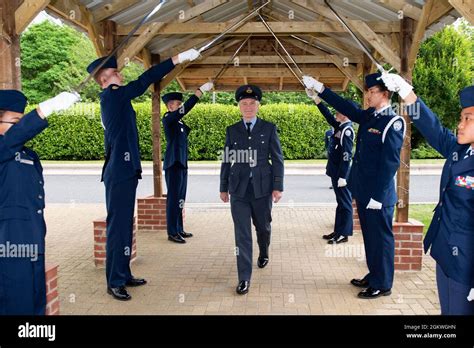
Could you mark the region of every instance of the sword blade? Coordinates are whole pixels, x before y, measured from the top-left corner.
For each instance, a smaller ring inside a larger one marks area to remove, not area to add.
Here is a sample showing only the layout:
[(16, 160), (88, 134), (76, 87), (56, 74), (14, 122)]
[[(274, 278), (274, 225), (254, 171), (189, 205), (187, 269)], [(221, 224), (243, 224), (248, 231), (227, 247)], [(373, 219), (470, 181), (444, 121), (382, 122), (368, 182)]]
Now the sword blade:
[(79, 93), (89, 82), (106, 63), (126, 44), (130, 39), (144, 24), (148, 22), (151, 17), (156, 14), (167, 1), (168, 0), (161, 0), (159, 4), (152, 9), (129, 33), (126, 37), (96, 68), (88, 75), (86, 79), (81, 82), (74, 90), (75, 92)]

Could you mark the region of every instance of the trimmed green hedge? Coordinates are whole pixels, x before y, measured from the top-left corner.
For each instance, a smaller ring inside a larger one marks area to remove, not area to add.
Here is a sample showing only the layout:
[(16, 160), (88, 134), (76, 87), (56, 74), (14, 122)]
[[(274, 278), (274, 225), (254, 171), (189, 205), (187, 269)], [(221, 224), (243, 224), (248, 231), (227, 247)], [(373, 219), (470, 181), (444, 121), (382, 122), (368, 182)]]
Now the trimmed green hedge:
[[(62, 114), (49, 117), (49, 127), (42, 133), (31, 141), (28, 145), (36, 151), (43, 160), (101, 160), (104, 154), (103, 131), (100, 119), (100, 108), (98, 104), (91, 104), (81, 103)], [(277, 124), (284, 154), (286, 159), (307, 159), (324, 158), (324, 133), (330, 127), (315, 106), (287, 104), (262, 105), (259, 112), (261, 118)], [(218, 155), (224, 145), (226, 127), (240, 120), (240, 113), (236, 106), (213, 104), (197, 104), (185, 118), (185, 122), (192, 128), (189, 138), (189, 160), (218, 160)], [(143, 160), (152, 160), (151, 113), (150, 103), (138, 103), (134, 105), (137, 114), (137, 123), (140, 140), (140, 148)], [(162, 152), (166, 150), (166, 140), (162, 129)], [(163, 113), (166, 108), (162, 105)]]
[[(103, 130), (100, 119), (100, 105), (93, 103), (82, 103), (75, 106), (65, 113), (49, 117), (49, 127), (42, 133), (31, 141), (28, 145), (36, 151), (43, 160), (101, 160), (104, 156)], [(316, 159), (325, 158), (324, 141), (324, 135), (329, 126), (317, 108), (313, 105), (295, 104), (273, 104), (261, 106), (259, 116), (277, 125), (285, 159)], [(192, 128), (189, 138), (189, 160), (218, 160), (218, 155), (224, 144), (226, 127), (240, 120), (240, 113), (236, 106), (217, 104), (197, 104), (185, 118), (185, 122)], [(140, 148), (143, 160), (152, 160), (151, 113), (151, 107), (149, 102), (135, 104), (140, 141)], [(412, 150), (412, 158), (442, 158), (439, 154), (425, 143), (421, 143), (419, 147)], [(162, 149), (163, 155), (166, 148), (166, 141), (162, 128)], [(166, 108), (162, 105), (163, 114)]]

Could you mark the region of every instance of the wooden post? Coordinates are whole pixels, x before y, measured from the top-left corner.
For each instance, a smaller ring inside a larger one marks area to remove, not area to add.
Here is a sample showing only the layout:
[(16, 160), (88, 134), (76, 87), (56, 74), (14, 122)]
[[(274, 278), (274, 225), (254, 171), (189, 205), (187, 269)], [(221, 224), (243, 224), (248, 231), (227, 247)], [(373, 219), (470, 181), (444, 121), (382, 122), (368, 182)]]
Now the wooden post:
[(114, 50), (117, 44), (116, 25), (116, 23), (112, 21), (108, 20), (107, 20), (103, 22), (104, 47), (105, 53), (107, 55), (108, 55)]
[[(160, 93), (161, 95), (160, 82), (154, 84), (154, 91), (152, 94), (152, 128), (153, 150), (153, 163), (154, 193), (154, 197), (163, 197), (162, 178), (161, 147), (161, 98)], [(160, 56), (155, 54), (151, 55), (152, 64), (155, 65), (160, 63)]]
[[(400, 167), (397, 174), (397, 185), (398, 201), (396, 213), (396, 222), (408, 222), (409, 214), (409, 198), (410, 176), (411, 137), (411, 121), (407, 114), (404, 112), (403, 108), (399, 108), (400, 115), (404, 117), (407, 126), (406, 135), (400, 157)], [(414, 20), (405, 16), (401, 21), (400, 45), (401, 65), (400, 75), (409, 81), (412, 81), (412, 72), (409, 65), (408, 59), (412, 43), (414, 27)], [(402, 105), (402, 99), (399, 97), (399, 105)]]
[(16, 34), (15, 13), (16, 9), (19, 7), (19, 0), (0, 0), (0, 89), (14, 89), (21, 90), (21, 76), (20, 43), (19, 35)]

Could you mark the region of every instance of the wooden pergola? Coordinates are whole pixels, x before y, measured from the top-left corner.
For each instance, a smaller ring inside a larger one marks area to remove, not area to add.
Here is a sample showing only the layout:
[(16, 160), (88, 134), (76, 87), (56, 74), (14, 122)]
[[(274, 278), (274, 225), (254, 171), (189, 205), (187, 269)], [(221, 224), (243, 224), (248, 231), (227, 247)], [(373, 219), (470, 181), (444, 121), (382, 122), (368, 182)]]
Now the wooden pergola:
[[(361, 50), (322, 0), (274, 0), (260, 11), (262, 15), (306, 74), (312, 75), (336, 91), (345, 91), (351, 82), (363, 92), (363, 76), (376, 70), (375, 66)], [(217, 82), (217, 90), (232, 91), (242, 84), (257, 84), (267, 91), (303, 91), (302, 87), (274, 50), (275, 41), (258, 17), (254, 17), (204, 53), (201, 60), (179, 66), (154, 87), (152, 106), (154, 161), (154, 197), (163, 197), (160, 134), (160, 91), (175, 79), (183, 90), (193, 90), (214, 77), (248, 35), (252, 35), (239, 55), (237, 61), (229, 67)], [(379, 61), (390, 64), (401, 74), (410, 80), (420, 45), (425, 38), (461, 16), (474, 23), (474, 8), (472, 0), (332, 0), (331, 4)], [(88, 34), (99, 56), (108, 55), (141, 19), (159, 2), (148, 0), (0, 0), (0, 25), (2, 29), (0, 44), (0, 89), (21, 88), (19, 37), (31, 21), (43, 10)], [(121, 69), (132, 59), (139, 59), (146, 68), (187, 49), (201, 46), (244, 17), (265, 1), (261, 0), (171, 0), (162, 7), (161, 11), (131, 39), (117, 57)], [(410, 150), (410, 126), (402, 153), (402, 163), (397, 177), (399, 200), (396, 219), (400, 222), (408, 221)]]

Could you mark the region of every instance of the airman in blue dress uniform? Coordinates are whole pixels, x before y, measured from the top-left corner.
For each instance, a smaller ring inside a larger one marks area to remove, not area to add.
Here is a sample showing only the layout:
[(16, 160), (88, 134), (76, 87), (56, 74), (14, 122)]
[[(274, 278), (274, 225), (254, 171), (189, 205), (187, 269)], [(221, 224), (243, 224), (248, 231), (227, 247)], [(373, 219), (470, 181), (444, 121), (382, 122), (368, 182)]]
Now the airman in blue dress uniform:
[(37, 109), (23, 116), (28, 99), (18, 90), (0, 90), (0, 279), (0, 315), (44, 315), (46, 307), (45, 260), (45, 244), (46, 226), (44, 218), (45, 201), (44, 182), (41, 163), (37, 154), (24, 145), (42, 131), (49, 125), (45, 118), (54, 112), (66, 109), (80, 99), (72, 93), (63, 93), (56, 97), (40, 104)]
[(176, 92), (169, 93), (161, 97), (168, 110), (165, 114), (162, 121), (167, 142), (163, 168), (165, 171), (165, 176), (167, 187), (167, 203), (166, 210), (168, 239), (173, 242), (180, 243), (185, 243), (185, 238), (193, 237), (192, 233), (185, 232), (183, 226), (183, 217), (182, 213), (186, 197), (188, 166), (188, 136), (191, 129), (182, 120), (185, 115), (190, 112), (204, 93), (210, 91), (213, 87), (213, 83), (209, 82), (202, 85), (183, 105), (183, 94)]
[(358, 108), (326, 87), (320, 82), (309, 76), (304, 76), (303, 80), (307, 88), (317, 91), (320, 97), (339, 112), (345, 115), (354, 122), (359, 123), (356, 151), (349, 177), (348, 187), (356, 201), (364, 242), (367, 263), (369, 272), (364, 278), (351, 280), (352, 285), (366, 289), (357, 294), (360, 298), (369, 299), (390, 295), (393, 283), (395, 246), (392, 225), (394, 207), (397, 202), (397, 197), (394, 178), (400, 164), (400, 155), (406, 128), (404, 119), (395, 113), (390, 104), (391, 93), (384, 84), (379, 73), (366, 75), (366, 87), (368, 91), (368, 102), (370, 107), (366, 110)]
[[(193, 49), (178, 55), (150, 68), (137, 79), (123, 86), (123, 77), (117, 69), (117, 62), (114, 57), (108, 60), (97, 73), (94, 77), (96, 81), (103, 90), (100, 95), (101, 117), (104, 133), (106, 157), (101, 180), (105, 183), (106, 195), (107, 221), (106, 268), (107, 292), (116, 299), (125, 301), (132, 299), (125, 286), (138, 286), (146, 284), (146, 280), (133, 277), (130, 268), (130, 259), (132, 246), (133, 224), (136, 190), (142, 171), (140, 160), (139, 142), (136, 121), (136, 114), (132, 106), (132, 100), (144, 94), (150, 85), (157, 82), (174, 69), (174, 65), (199, 58), (199, 53)], [(107, 58), (103, 57), (96, 60), (89, 65), (87, 71), (91, 73)]]
[[(354, 142), (355, 134), (351, 121), (344, 115), (338, 112), (334, 117), (328, 108), (322, 103), (320, 98), (312, 90), (306, 90), (309, 97), (313, 99), (321, 113), (327, 121), (335, 130), (329, 142), (328, 155), (328, 161), (326, 169), (326, 173), (331, 179), (336, 197), (337, 204), (334, 229), (334, 232), (323, 236), (324, 239), (328, 240), (328, 244), (337, 244), (347, 242), (349, 236), (353, 235), (353, 218), (352, 195), (347, 186), (347, 180), (349, 175), (352, 157), (352, 151)], [(357, 108), (358, 106), (354, 103)]]
[(251, 222), (255, 225), (260, 253), (258, 259), (258, 268), (265, 268), (269, 262), (269, 251), (271, 232), (271, 218), (272, 202), (276, 203), (281, 199), (283, 190), (284, 160), (276, 126), (257, 117), (262, 92), (259, 87), (251, 85), (245, 85), (238, 88), (235, 94), (242, 116), (242, 120), (235, 124), (228, 127), (226, 131), (226, 138), (220, 176), (220, 196), (223, 202), (229, 202), (230, 193), (231, 212), (234, 223), (238, 275), (239, 281), (236, 292), (241, 295), (249, 292), (253, 259)]
[(460, 92), (460, 101), (462, 109), (457, 136), (441, 124), (439, 119), (413, 91), (413, 87), (400, 76), (395, 74), (385, 74), (382, 78), (390, 90), (398, 92), (407, 105), (407, 112), (417, 128), (431, 146), (439, 152), (446, 159), (441, 178), (439, 203), (435, 209), (433, 218), (424, 240), (425, 253), (431, 248), (431, 255), (436, 261), (437, 265), (436, 270), (438, 290), (441, 307), (441, 314), (446, 315), (474, 315), (474, 86), (467, 87)]
[[(331, 141), (332, 137), (334, 134), (334, 130), (332, 127), (326, 131), (325, 134), (325, 148), (327, 159), (329, 156), (329, 149), (331, 145)], [(329, 189), (333, 189), (333, 188), (332, 184), (329, 188)]]

